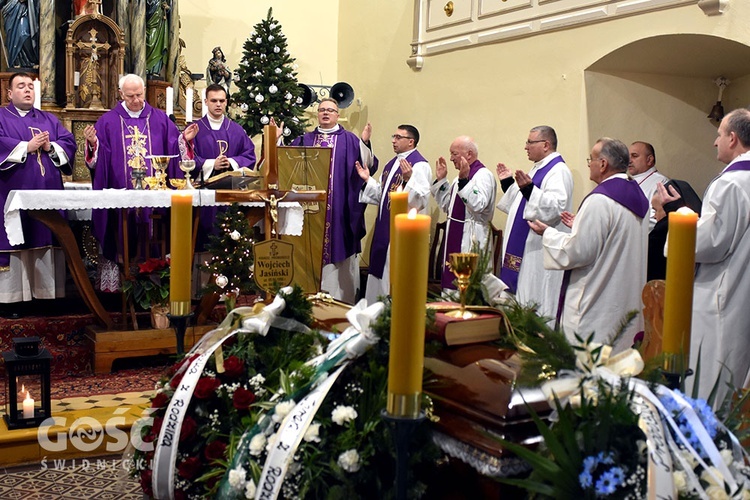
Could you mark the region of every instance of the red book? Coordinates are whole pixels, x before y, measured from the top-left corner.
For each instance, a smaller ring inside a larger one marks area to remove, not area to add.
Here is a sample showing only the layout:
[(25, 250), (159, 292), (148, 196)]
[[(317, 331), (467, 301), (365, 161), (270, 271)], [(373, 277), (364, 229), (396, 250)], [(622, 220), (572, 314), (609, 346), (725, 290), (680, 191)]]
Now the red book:
[(435, 310), (435, 321), (434, 328), (426, 330), (426, 338), (440, 341), (449, 346), (492, 341), (500, 339), (502, 334), (503, 315), (501, 311), (490, 307), (478, 306), (468, 306), (466, 309), (478, 315), (473, 318), (466, 319), (454, 318), (445, 313), (461, 308), (459, 304), (448, 302), (434, 302), (428, 304), (427, 307)]

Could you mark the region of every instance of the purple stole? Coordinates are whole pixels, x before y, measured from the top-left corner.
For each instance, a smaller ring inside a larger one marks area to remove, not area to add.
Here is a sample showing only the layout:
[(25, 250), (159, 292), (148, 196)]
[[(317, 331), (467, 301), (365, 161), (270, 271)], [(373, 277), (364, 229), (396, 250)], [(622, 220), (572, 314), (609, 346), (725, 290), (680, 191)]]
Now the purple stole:
[[(526, 240), (530, 229), (528, 223), (523, 217), (524, 211), (527, 201), (525, 197), (521, 194), (521, 201), (516, 212), (506, 247), (500, 278), (508, 286), (511, 293), (516, 293), (519, 273), (523, 258)], [(532, 178), (532, 182), (535, 187), (540, 188), (543, 180), (552, 167), (557, 164), (564, 161), (560, 155), (551, 160), (542, 168), (537, 171)]]
[[(637, 182), (631, 179), (614, 178), (601, 183), (594, 188), (584, 199), (581, 204), (581, 207), (586, 199), (593, 194), (601, 194), (608, 197), (629, 210), (638, 217), (642, 219), (647, 215), (650, 209), (650, 205)], [(564, 305), (567, 288), (570, 282), (571, 270), (565, 270), (559, 299), (556, 323), (556, 329), (560, 324), (560, 322)]]
[[(385, 165), (381, 178), (387, 180), (392, 168), (396, 165), (396, 171), (391, 178), (387, 186), (383, 186), (378, 215), (375, 222), (373, 237), (371, 245), (371, 249), (369, 267), (369, 274), (381, 279), (383, 278), (385, 262), (390, 241), (390, 198), (389, 194), (394, 191), (402, 184), (403, 177), (400, 168), (400, 161), (397, 166), (396, 164), (397, 155)], [(415, 148), (406, 158), (412, 165), (418, 162), (425, 162), (427, 161)]]
[(739, 161), (733, 164), (724, 170), (724, 172), (733, 171), (750, 171), (750, 160), (746, 160), (742, 161)]
[[(452, 194), (453, 206), (451, 212), (447, 220), (445, 242), (445, 248), (443, 254), (445, 261), (448, 261), (448, 254), (461, 252), (461, 246), (463, 235), (463, 228), (465, 221), (465, 213), (466, 207), (464, 202), (458, 195), (458, 182), (454, 185)], [(445, 262), (441, 278), (441, 286), (446, 289), (457, 289), (453, 283), (455, 276), (450, 270), (448, 264)], [(480, 169), (485, 167), (479, 160), (475, 160), (470, 167), (468, 179), (471, 180)]]

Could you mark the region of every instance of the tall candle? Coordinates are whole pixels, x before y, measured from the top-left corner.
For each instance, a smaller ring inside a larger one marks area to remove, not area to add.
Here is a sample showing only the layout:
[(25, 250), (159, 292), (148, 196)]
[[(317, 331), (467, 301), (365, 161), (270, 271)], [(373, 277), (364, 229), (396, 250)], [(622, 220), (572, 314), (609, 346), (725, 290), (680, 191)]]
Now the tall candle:
[(206, 89), (202, 89), (201, 92), (202, 112), (202, 116), (206, 116), (208, 110), (208, 106), (206, 100)]
[(390, 283), (392, 284), (395, 275), (393, 258), (395, 245), (395, 216), (399, 214), (404, 214), (408, 212), (408, 191), (402, 191), (400, 188), (396, 191), (392, 191), (389, 193), (390, 203), (390, 254)]
[[(668, 246), (666, 280), (664, 316), (662, 344), (662, 352), (678, 355), (682, 354), (685, 362), (689, 357), (692, 310), (695, 257), (696, 228), (698, 215), (687, 207), (683, 207), (676, 211), (669, 214), (668, 233)], [(667, 369), (671, 371), (681, 371), (687, 365), (678, 365)]]
[(166, 93), (165, 97), (166, 101), (166, 114), (169, 116), (174, 113), (174, 88), (170, 86), (166, 88)]
[(395, 234), (391, 236), (397, 247), (391, 254), (391, 261), (398, 271), (392, 283), (392, 306), (387, 410), (391, 416), (413, 418), (419, 415), (424, 361), (424, 340), (427, 290), (430, 224), (431, 220), (429, 216), (417, 214), (414, 209), (408, 214), (400, 214), (395, 217)]
[(187, 124), (193, 121), (193, 87), (186, 87), (186, 99), (185, 120)]
[(171, 245), (170, 252), (171, 256), (170, 271), (170, 311), (172, 315), (184, 316), (190, 314), (190, 297), (192, 262), (192, 204), (193, 200), (192, 193), (175, 192), (171, 195)]
[(41, 109), (41, 83), (38, 79), (34, 79), (33, 83), (34, 95), (34, 107), (38, 109)]
[(35, 414), (34, 410), (35, 402), (30, 396), (29, 392), (27, 390), (26, 396), (22, 403), (22, 408), (23, 418), (26, 419), (34, 418)]

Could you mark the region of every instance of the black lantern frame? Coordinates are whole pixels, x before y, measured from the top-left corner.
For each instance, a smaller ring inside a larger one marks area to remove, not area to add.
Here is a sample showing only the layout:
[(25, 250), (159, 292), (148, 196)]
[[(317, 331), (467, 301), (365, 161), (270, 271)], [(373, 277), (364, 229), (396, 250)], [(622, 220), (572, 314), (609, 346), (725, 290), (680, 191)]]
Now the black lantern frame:
[[(5, 389), (6, 399), (6, 411), (4, 416), (8, 429), (15, 429), (37, 427), (44, 421), (51, 416), (51, 386), (50, 379), (52, 357), (48, 350), (39, 348), (40, 339), (36, 337), (26, 337), (24, 338), (13, 338), (14, 351), (2, 352), (6, 373)], [(41, 398), (40, 405), (34, 405), (33, 417), (25, 418), (23, 410), (18, 408), (18, 398), (19, 392), (18, 377), (25, 377), (38, 378), (38, 385), (34, 383), (35, 391), (38, 386), (40, 393), (34, 395)]]

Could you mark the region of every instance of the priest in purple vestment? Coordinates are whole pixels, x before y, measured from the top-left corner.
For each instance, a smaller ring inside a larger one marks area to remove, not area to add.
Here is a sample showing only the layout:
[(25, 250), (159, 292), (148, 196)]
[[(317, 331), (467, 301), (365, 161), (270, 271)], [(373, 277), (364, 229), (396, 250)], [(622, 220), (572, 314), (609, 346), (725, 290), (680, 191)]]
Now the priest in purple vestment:
[[(204, 117), (187, 127), (179, 139), (180, 156), (186, 160), (195, 160), (196, 168), (192, 173), (193, 177), (205, 180), (228, 171), (244, 168), (254, 169), (256, 160), (254, 145), (242, 127), (224, 115), (228, 102), (228, 96), (223, 86), (211, 83), (206, 89), (205, 105), (208, 112)], [(214, 221), (217, 213), (227, 208), (217, 207), (202, 207), (200, 213), (200, 224), (197, 243), (198, 248), (203, 248), (208, 241), (208, 235), (214, 231)]]
[[(119, 89), (122, 102), (99, 118), (95, 125), (86, 127), (84, 134), (87, 140), (86, 163), (91, 172), (93, 189), (133, 189), (131, 174), (133, 168), (145, 168), (147, 177), (155, 174), (149, 156), (156, 155), (174, 156), (167, 170), (167, 178), (184, 178), (184, 174), (179, 170), (178, 143), (179, 132), (175, 124), (169, 119), (164, 111), (151, 107), (145, 100), (145, 85), (142, 78), (132, 73), (120, 78)], [(117, 211), (109, 210), (95, 210), (92, 216), (92, 231), (102, 246), (103, 256), (114, 261), (118, 252), (117, 242), (122, 234)], [(135, 211), (130, 214), (133, 222), (147, 224), (150, 210), (140, 209), (134, 219)]]
[[(0, 201), (4, 205), (10, 191), (16, 189), (63, 189), (62, 174), (72, 174), (71, 159), (75, 157), (76, 143), (72, 134), (64, 128), (55, 115), (34, 108), (34, 90), (32, 78), (24, 73), (16, 73), (10, 77), (8, 89), (9, 105), (0, 110)], [(52, 234), (46, 226), (21, 212), (25, 244), (18, 246), (10, 246), (4, 227), (4, 214), (0, 228), (0, 302), (28, 301), (34, 298), (54, 298), (64, 295), (64, 259), (60, 251), (56, 256), (51, 247), (54, 242)], [(55, 272), (55, 267), (60, 267), (60, 272)]]
[(362, 140), (351, 132), (345, 130), (338, 124), (339, 112), (338, 102), (331, 98), (323, 98), (319, 104), (318, 111), (318, 127), (293, 141), (292, 145), (299, 146), (329, 147), (333, 149), (329, 177), (326, 225), (323, 243), (323, 267), (321, 275), (321, 289), (328, 292), (336, 299), (353, 304), (359, 287), (359, 268), (358, 255), (361, 251), (361, 240), (365, 233), (364, 212), (366, 204), (359, 202), (359, 194), (364, 182), (357, 172), (356, 164), (365, 165), (373, 174), (377, 161), (368, 145), (371, 129), (369, 124), (363, 129)]

